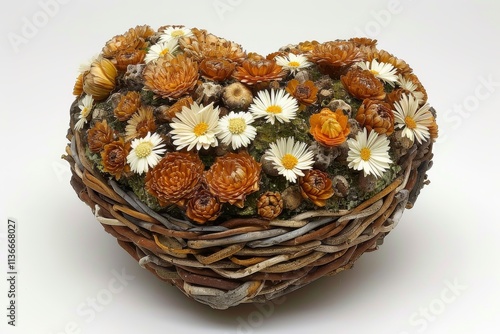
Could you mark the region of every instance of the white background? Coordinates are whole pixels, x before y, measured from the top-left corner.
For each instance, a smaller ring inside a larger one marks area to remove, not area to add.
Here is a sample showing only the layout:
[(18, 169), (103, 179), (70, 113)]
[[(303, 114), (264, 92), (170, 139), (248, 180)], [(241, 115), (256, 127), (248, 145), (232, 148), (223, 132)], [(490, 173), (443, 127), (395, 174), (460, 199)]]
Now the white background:
[[(499, 333), (500, 271), (498, 267), (500, 224), (498, 211), (499, 187), (497, 161), (499, 153), (500, 95), (499, 1), (372, 1), (177, 0), (173, 1), (28, 0), (11, 2), (0, 13), (1, 77), (0, 122), (1, 158), (0, 251), (2, 270), (0, 277), (0, 333), (78, 333), (307, 333), (328, 331), (335, 333)], [(138, 265), (95, 220), (89, 208), (77, 198), (69, 183), (69, 167), (60, 157), (65, 149), (69, 107), (73, 100), (72, 89), (79, 64), (99, 52), (107, 40), (139, 24), (149, 24), (155, 29), (162, 25), (177, 24), (202, 28), (243, 45), (246, 50), (267, 54), (286, 44), (315, 39), (323, 41), (362, 35), (378, 39), (378, 45), (408, 62), (426, 87), (430, 103), (437, 109), (440, 138), (435, 146), (434, 167), (428, 172), (432, 183), (423, 190), (414, 208), (405, 212), (399, 225), (387, 238), (378, 251), (364, 255), (352, 269), (330, 278), (325, 278), (259, 310), (255, 305), (244, 305), (225, 311), (217, 311), (188, 299), (177, 289), (162, 282)], [(18, 221), (18, 294), (17, 327), (7, 326), (6, 228), (8, 216)], [(115, 280), (115, 275), (122, 272), (129, 276), (121, 283)], [(39, 26), (29, 30), (27, 26), (35, 23)]]

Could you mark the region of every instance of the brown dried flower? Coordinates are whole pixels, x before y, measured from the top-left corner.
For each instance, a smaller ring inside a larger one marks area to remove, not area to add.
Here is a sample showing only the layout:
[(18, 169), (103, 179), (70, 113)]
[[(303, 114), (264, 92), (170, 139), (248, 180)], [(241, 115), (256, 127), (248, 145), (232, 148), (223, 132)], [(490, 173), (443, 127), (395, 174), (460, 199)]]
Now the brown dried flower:
[(278, 192), (267, 191), (261, 195), (257, 201), (257, 213), (262, 217), (266, 219), (271, 220), (277, 218), (281, 213), (284, 207), (284, 203), (281, 194)]
[(172, 119), (176, 117), (177, 113), (181, 112), (183, 108), (184, 107), (185, 107), (189, 108), (193, 103), (194, 102), (192, 97), (190, 96), (186, 96), (181, 98), (172, 105), (161, 108), (159, 110), (157, 118), (160, 122), (168, 122), (172, 121)]
[(128, 91), (125, 95), (121, 95), (119, 102), (114, 110), (114, 114), (116, 118), (120, 121), (126, 121), (137, 111), (140, 106), (141, 102), (141, 97), (139, 93), (135, 91)]
[(115, 36), (106, 42), (106, 43), (102, 50), (103, 56), (111, 61), (119, 71), (125, 71), (128, 65), (141, 63), (143, 61), (146, 54), (145, 49), (148, 44), (147, 39), (154, 34), (154, 30), (149, 25), (145, 25), (141, 26), (136, 26), (135, 28), (131, 28), (126, 32), (124, 34)]
[(184, 206), (187, 201), (193, 196), (201, 185), (202, 173), (205, 167), (197, 154), (180, 152), (172, 152), (165, 155), (155, 167), (146, 174), (145, 185), (147, 191), (158, 199), (160, 205), (164, 206), (174, 203), (180, 206)]
[(202, 224), (217, 219), (221, 212), (222, 206), (218, 198), (209, 191), (201, 187), (187, 203), (186, 213), (187, 217), (196, 222)]
[(121, 137), (119, 140), (110, 143), (104, 146), (104, 148), (101, 152), (102, 164), (104, 172), (106, 172), (114, 176), (116, 180), (120, 179), (122, 174), (130, 171), (130, 167), (127, 163), (127, 156), (130, 150), (130, 143), (125, 143)]
[(109, 59), (102, 58), (92, 62), (90, 70), (85, 76), (83, 82), (83, 91), (87, 94), (92, 96), (95, 100), (100, 101), (106, 99), (115, 87), (115, 82), (117, 75), (117, 69)]
[(125, 72), (127, 69), (128, 65), (133, 65), (141, 63), (145, 60), (146, 52), (143, 48), (139, 50), (124, 51), (116, 55), (112, 60), (118, 71)]
[(392, 110), (391, 105), (385, 102), (379, 100), (375, 100), (365, 99), (360, 106), (356, 115), (356, 119), (361, 126), (365, 127), (369, 131), (373, 130), (380, 134), (384, 134), (389, 135), (393, 133), (394, 129), (394, 116)]
[(301, 193), (303, 197), (310, 200), (317, 206), (322, 207), (326, 205), (326, 200), (330, 198), (334, 195), (334, 191), (332, 185), (332, 181), (329, 177), (327, 173), (316, 169), (313, 169), (306, 172), (304, 176), (299, 178), (299, 182)]
[(273, 60), (269, 60), (264, 58), (253, 57), (244, 61), (241, 66), (237, 67), (233, 75), (235, 79), (248, 85), (252, 85), (257, 84), (263, 82), (267, 82), (275, 80), (279, 81), (284, 78), (287, 72)]
[(431, 140), (434, 142), (438, 137), (438, 126), (435, 118), (433, 115), (432, 120), (432, 122), (428, 127), (429, 132)]
[(369, 49), (375, 50), (376, 44), (377, 44), (377, 40), (364, 37), (354, 37), (356, 38), (351, 38), (347, 41), (354, 43), (356, 47), (361, 48), (367, 47)]
[(396, 68), (398, 73), (404, 75), (411, 73), (412, 71), (411, 67), (403, 60), (396, 57), (388, 52), (384, 50), (370, 49), (372, 50), (365, 50), (366, 54), (366, 61), (370, 62), (374, 59), (377, 59), (378, 62), (389, 63), (395, 68)]
[(201, 61), (200, 66), (201, 74), (206, 78), (210, 80), (219, 81), (223, 81), (229, 78), (232, 74), (235, 68), (235, 64), (227, 59), (219, 58), (206, 58)]
[(314, 41), (306, 41), (300, 42), (297, 46), (298, 50), (305, 53), (310, 52), (319, 44), (321, 44), (317, 41), (313, 40)]
[(145, 81), (145, 86), (156, 94), (164, 98), (171, 98), (176, 99), (186, 94), (195, 87), (199, 76), (198, 73), (198, 66), (196, 62), (182, 54), (180, 54), (171, 59), (161, 58), (154, 62), (149, 62), (146, 66), (143, 74)]
[(129, 141), (135, 138), (142, 138), (146, 136), (148, 132), (153, 133), (156, 129), (156, 125), (153, 111), (153, 107), (149, 106), (143, 106), (139, 108), (138, 112), (134, 113), (131, 118), (127, 122), (125, 129), (125, 140)]
[(378, 79), (368, 70), (363, 70), (359, 68), (353, 67), (348, 71), (346, 75), (341, 76), (341, 81), (345, 89), (353, 96), (358, 99), (363, 100), (367, 98), (370, 99), (374, 99), (383, 100), (386, 95), (383, 83)]
[(311, 61), (319, 65), (319, 69), (324, 73), (329, 75), (333, 78), (336, 79), (345, 72), (350, 65), (356, 62), (363, 60), (363, 54), (359, 48), (358, 48), (354, 42), (339, 40), (337, 41), (331, 41), (315, 45), (315, 46), (311, 52), (309, 57)]
[(75, 82), (73, 90), (73, 95), (78, 96), (80, 96), (83, 92), (84, 77), (85, 73), (80, 73)]
[(92, 128), (87, 131), (87, 140), (90, 151), (96, 153), (102, 151), (105, 145), (109, 144), (114, 141), (114, 132), (112, 128), (108, 126), (107, 121), (103, 120), (102, 122), (96, 122)]
[(301, 105), (308, 106), (316, 102), (318, 89), (311, 80), (308, 80), (303, 83), (299, 83), (298, 79), (293, 79), (288, 82), (286, 87), (286, 91), (291, 95), (298, 100)]
[(252, 92), (243, 84), (239, 82), (234, 82), (225, 87), (223, 93), (222, 98), (224, 103), (229, 109), (234, 110), (244, 110), (248, 108), (252, 102), (253, 98)]
[(209, 189), (211, 193), (219, 197), (221, 202), (227, 202), (241, 208), (244, 206), (244, 201), (247, 195), (259, 190), (259, 185), (261, 168), (261, 164), (256, 161), (245, 151), (238, 153), (230, 152), (220, 158), (219, 156), (209, 170), (205, 172), (205, 178)]
[(209, 33), (205, 30), (196, 29), (192, 29), (193, 36), (184, 37), (179, 40), (179, 44), (183, 50), (188, 56), (193, 57), (197, 62), (207, 58), (211, 58), (226, 59), (235, 63), (241, 63), (246, 57), (246, 53), (239, 44), (232, 42)]

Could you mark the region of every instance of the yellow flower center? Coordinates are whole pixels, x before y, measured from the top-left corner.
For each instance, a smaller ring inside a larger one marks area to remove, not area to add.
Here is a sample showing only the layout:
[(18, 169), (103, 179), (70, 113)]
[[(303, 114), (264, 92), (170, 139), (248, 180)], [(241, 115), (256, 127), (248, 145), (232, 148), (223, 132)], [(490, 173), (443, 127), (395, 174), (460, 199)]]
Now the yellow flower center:
[(405, 119), (405, 123), (407, 127), (411, 129), (415, 129), (417, 126), (416, 122), (415, 121), (412, 117), (408, 116), (406, 116)]
[(338, 121), (337, 120), (332, 118), (328, 118), (322, 125), (321, 129), (321, 133), (329, 137), (330, 138), (336, 138), (342, 132), (342, 128)]
[(267, 112), (275, 114), (278, 114), (282, 112), (282, 108), (280, 106), (276, 105), (273, 105), (269, 106), (266, 110)]
[(81, 110), (81, 112), (82, 118), (86, 118), (90, 112), (91, 108), (85, 107)]
[(204, 122), (201, 122), (195, 126), (193, 130), (194, 134), (198, 137), (205, 134), (207, 132), (208, 128), (208, 124)]
[(138, 144), (136, 148), (135, 149), (136, 156), (139, 158), (144, 158), (150, 155), (152, 151), (153, 145), (151, 142), (143, 142), (139, 144)]
[(165, 54), (169, 53), (169, 49), (167, 48), (163, 49), (160, 53), (161, 58), (162, 57), (166, 55)]
[(180, 37), (184, 35), (184, 32), (181, 30), (176, 30), (172, 32), (171, 35), (171, 36), (175, 38)]
[(373, 69), (371, 69), (370, 71), (374, 76), (375, 74), (375, 76), (379, 74), (379, 72)]
[(362, 160), (367, 161), (370, 159), (371, 155), (371, 150), (369, 148), (365, 147), (360, 151), (360, 156)]
[(284, 168), (289, 170), (294, 168), (298, 163), (298, 159), (294, 156), (291, 154), (286, 154), (282, 157), (281, 161)]
[(231, 133), (234, 134), (240, 134), (244, 132), (246, 128), (246, 123), (244, 119), (242, 118), (233, 118), (229, 120), (229, 124), (228, 128)]
[(293, 67), (299, 67), (300, 65), (300, 63), (296, 61), (292, 61), (288, 63), (288, 66)]

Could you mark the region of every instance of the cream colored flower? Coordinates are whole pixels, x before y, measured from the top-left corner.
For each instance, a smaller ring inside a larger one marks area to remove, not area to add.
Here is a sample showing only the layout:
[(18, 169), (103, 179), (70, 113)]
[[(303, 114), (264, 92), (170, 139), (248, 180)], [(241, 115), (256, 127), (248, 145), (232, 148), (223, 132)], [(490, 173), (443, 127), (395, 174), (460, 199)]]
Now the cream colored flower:
[(303, 55), (296, 55), (292, 53), (289, 53), (288, 56), (279, 56), (275, 57), (275, 60), (277, 64), (288, 70), (293, 74), (301, 69), (311, 66), (312, 64), (313, 63), (309, 62), (307, 57)]
[(196, 147), (197, 151), (202, 148), (207, 149), (210, 147), (215, 147), (218, 143), (216, 135), (218, 130), (219, 112), (218, 107), (213, 108), (213, 103), (206, 106), (198, 105), (196, 102), (192, 104), (190, 108), (184, 107), (179, 114), (178, 112), (170, 125), (172, 128), (171, 132), (174, 140), (173, 144), (177, 146), (177, 150), (181, 150), (186, 146), (188, 151)]
[(356, 64), (364, 70), (368, 70), (377, 78), (384, 82), (394, 86), (394, 83), (397, 82), (398, 78), (396, 74), (396, 68), (392, 65), (388, 63), (381, 62), (379, 63), (375, 58), (370, 62), (368, 61), (364, 62), (360, 62)]
[(192, 30), (182, 26), (171, 26), (166, 29), (165, 29), (160, 37), (160, 42), (167, 42), (171, 40), (177, 40), (182, 37), (188, 37), (193, 36)]
[(386, 135), (380, 135), (375, 131), (371, 131), (368, 135), (365, 127), (363, 131), (358, 132), (355, 139), (353, 137), (347, 141), (349, 149), (348, 153), (347, 162), (349, 162), (348, 167), (357, 170), (363, 170), (365, 176), (371, 174), (380, 177), (392, 162), (389, 155), (389, 141)]
[(160, 161), (161, 155), (167, 150), (163, 148), (166, 144), (162, 144), (162, 139), (157, 133), (151, 134), (149, 131), (144, 138), (136, 138), (131, 143), (131, 150), (127, 157), (127, 163), (129, 164), (132, 171), (141, 174), (146, 172)]
[(218, 137), (225, 145), (231, 145), (234, 150), (239, 148), (248, 146), (255, 137), (257, 133), (256, 128), (250, 125), (254, 120), (251, 114), (247, 112), (240, 112), (236, 113), (231, 111), (228, 115), (224, 116), (219, 120), (218, 131)]
[(413, 141), (416, 139), (419, 144), (421, 143), (430, 137), (429, 128), (433, 122), (433, 116), (429, 109), (431, 108), (427, 103), (419, 108), (419, 101), (412, 95), (403, 94), (400, 101), (399, 101), (394, 104), (395, 109), (394, 111), (395, 129), (402, 129), (402, 135)]
[(74, 129), (78, 131), (78, 130), (82, 129), (85, 123), (87, 123), (87, 119), (92, 109), (94, 101), (93, 97), (90, 95), (86, 95), (85, 97), (80, 100), (78, 106), (80, 110), (79, 118), (74, 127)]
[(304, 176), (303, 170), (307, 170), (312, 169), (314, 155), (308, 148), (306, 143), (296, 141), (292, 136), (287, 138), (280, 138), (274, 143), (270, 143), (270, 148), (266, 152), (266, 160), (272, 161), (274, 168), (290, 182), (295, 183), (298, 176)]
[(412, 81), (406, 78), (401, 75), (398, 75), (398, 78), (397, 83), (402, 89), (406, 90), (412, 94), (415, 98), (417, 101), (419, 105), (423, 103), (425, 95), (424, 96), (423, 92), (417, 90), (418, 86)]
[(178, 48), (179, 47), (177, 39), (173, 39), (164, 42), (160, 42), (151, 46), (148, 51), (145, 57), (145, 63), (148, 63), (170, 54), (171, 55), (175, 54), (174, 53)]
[(283, 89), (275, 91), (275, 90), (267, 91), (269, 90), (263, 90), (259, 91), (257, 97), (253, 98), (253, 103), (248, 110), (253, 113), (254, 118), (265, 117), (268, 123), (274, 124), (275, 120), (277, 120), (282, 123), (290, 121), (295, 118), (299, 107), (296, 99), (295, 99)]

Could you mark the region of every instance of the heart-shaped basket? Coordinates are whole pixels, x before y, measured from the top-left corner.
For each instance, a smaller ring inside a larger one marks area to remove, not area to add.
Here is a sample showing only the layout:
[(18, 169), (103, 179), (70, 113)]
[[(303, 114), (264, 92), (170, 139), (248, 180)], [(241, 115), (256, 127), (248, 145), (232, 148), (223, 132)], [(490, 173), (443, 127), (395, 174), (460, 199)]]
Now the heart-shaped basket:
[(244, 51), (240, 45), (199, 29), (165, 25), (156, 31), (146, 25), (132, 28), (108, 41), (98, 56), (83, 67), (74, 87), (75, 100), (70, 111), (69, 144), (63, 157), (71, 164), (71, 184), (81, 200), (89, 205), (97, 220), (139, 264), (194, 299), (217, 309), (225, 309), (243, 303), (269, 301), (302, 287), (321, 277), (335, 274), (350, 267), (365, 252), (375, 250), (400, 219), (405, 208), (411, 208), (424, 184), (428, 184), (426, 172), (432, 165), (432, 145), (437, 137), (436, 113), (427, 102), (427, 92), (406, 62), (376, 47), (376, 40), (361, 38), (324, 42), (308, 41), (283, 47), (266, 57)]

